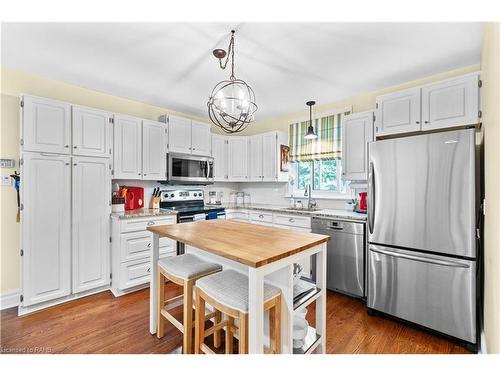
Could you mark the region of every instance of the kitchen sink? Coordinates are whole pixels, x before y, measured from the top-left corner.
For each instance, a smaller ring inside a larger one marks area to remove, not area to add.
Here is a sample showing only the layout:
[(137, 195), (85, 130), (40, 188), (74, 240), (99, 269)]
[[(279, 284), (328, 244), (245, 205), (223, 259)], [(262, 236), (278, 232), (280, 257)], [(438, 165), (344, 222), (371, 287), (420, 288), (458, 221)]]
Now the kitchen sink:
[(293, 211), (309, 212), (313, 212), (318, 211), (323, 209), (321, 208), (316, 207), (314, 208), (309, 208), (305, 207), (301, 208), (295, 208), (287, 207), (282, 209)]

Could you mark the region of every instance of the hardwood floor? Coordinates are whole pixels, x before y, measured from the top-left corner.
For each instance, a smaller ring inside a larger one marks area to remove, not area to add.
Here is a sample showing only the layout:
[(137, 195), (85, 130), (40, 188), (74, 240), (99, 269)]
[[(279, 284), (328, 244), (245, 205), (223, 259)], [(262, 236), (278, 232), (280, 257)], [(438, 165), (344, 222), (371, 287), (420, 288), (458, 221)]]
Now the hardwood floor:
[[(159, 339), (149, 334), (149, 288), (115, 299), (110, 292), (104, 292), (22, 317), (18, 317), (16, 308), (1, 311), (0, 344), (1, 353), (31, 352), (52, 353), (170, 353), (182, 345), (182, 335), (171, 324), (165, 323), (165, 338)], [(367, 316), (366, 307), (361, 301), (337, 293), (327, 292), (327, 353), (424, 353), (468, 353), (465, 349), (445, 339), (386, 318)], [(180, 293), (180, 289), (171, 283), (165, 287), (167, 299)], [(314, 307), (308, 313), (308, 321), (314, 322)]]

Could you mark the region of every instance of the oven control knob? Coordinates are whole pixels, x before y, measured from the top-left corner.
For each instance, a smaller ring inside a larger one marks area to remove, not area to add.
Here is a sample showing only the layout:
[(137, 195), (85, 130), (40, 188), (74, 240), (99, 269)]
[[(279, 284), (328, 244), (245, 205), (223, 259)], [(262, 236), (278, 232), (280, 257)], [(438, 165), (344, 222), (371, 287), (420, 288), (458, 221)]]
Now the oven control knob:
[(173, 198), (174, 196), (173, 192), (171, 195), (170, 193), (170, 197)]

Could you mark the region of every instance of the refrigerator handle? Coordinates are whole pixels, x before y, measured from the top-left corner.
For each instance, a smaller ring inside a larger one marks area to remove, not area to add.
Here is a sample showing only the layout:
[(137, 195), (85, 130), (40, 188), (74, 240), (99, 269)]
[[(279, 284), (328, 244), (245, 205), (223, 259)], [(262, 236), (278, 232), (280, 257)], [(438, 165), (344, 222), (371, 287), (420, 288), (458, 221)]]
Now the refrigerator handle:
[(370, 234), (374, 233), (373, 232), (375, 208), (375, 178), (373, 164), (374, 163), (370, 162), (369, 167), (369, 177), (368, 181), (369, 185), (368, 196), (368, 225)]
[(402, 258), (427, 263), (458, 268), (469, 268), (469, 265), (462, 263), (450, 261), (446, 261), (435, 259), (419, 256), (410, 255), (381, 249), (376, 246), (370, 246), (370, 251), (371, 251), (385, 255), (398, 258)]

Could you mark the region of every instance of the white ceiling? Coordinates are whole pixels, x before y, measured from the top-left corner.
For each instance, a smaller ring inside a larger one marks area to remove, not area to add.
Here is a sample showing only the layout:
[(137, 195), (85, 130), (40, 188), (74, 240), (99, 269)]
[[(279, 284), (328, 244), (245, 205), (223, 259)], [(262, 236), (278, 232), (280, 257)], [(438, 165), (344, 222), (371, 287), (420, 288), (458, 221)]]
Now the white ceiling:
[(210, 23), (2, 23), (2, 65), (104, 92), (183, 112), (206, 117), (206, 102), (213, 86), (219, 81), (229, 76), (229, 70), (221, 71), (211, 51), (216, 47), (227, 48), (231, 28), (236, 28), (236, 76), (247, 81), (254, 89), (259, 110), (256, 114), (256, 120), (303, 109), (307, 100), (313, 99), (321, 104), (453, 69), (479, 63), (482, 32), (481, 23), (254, 23), (232, 24)]

